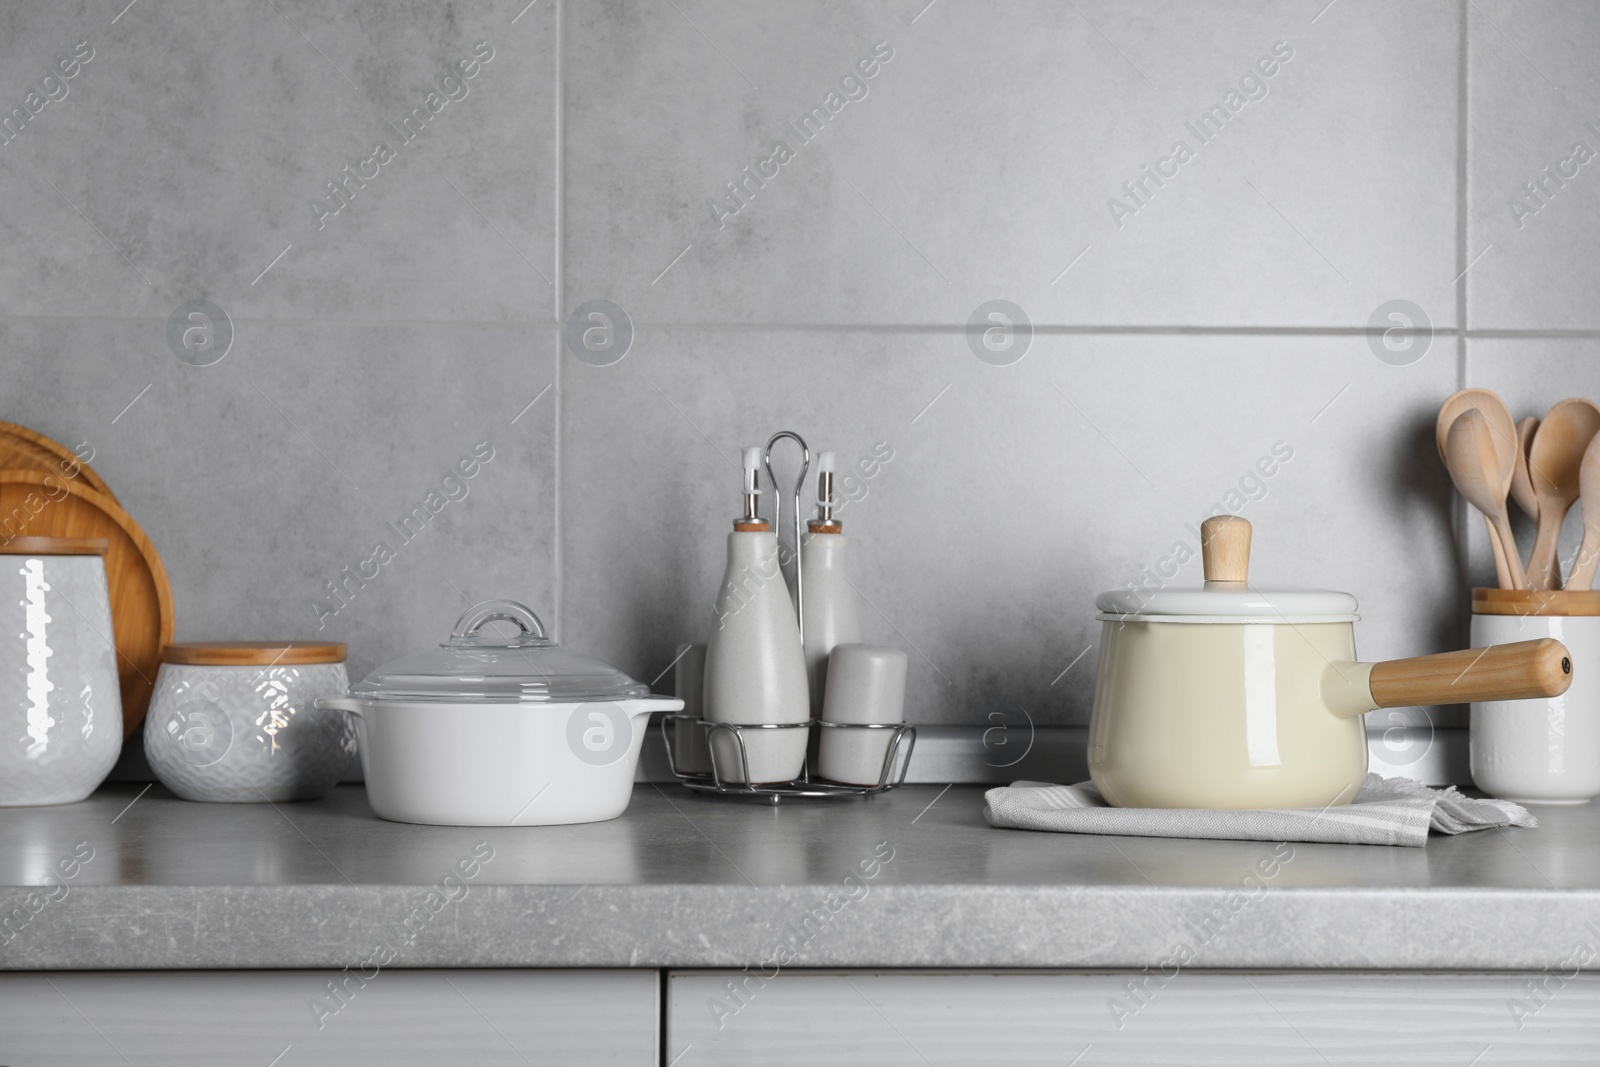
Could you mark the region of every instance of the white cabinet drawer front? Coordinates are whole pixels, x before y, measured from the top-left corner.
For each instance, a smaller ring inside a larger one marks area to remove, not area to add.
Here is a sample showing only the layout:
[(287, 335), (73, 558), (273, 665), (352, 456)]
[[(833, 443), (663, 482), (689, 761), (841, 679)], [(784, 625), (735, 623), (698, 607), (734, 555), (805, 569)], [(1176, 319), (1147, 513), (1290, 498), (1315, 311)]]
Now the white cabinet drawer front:
[[(652, 971), (383, 971), (363, 983), (348, 973), (319, 971), (0, 974), (0, 1063), (10, 1067), (116, 1064), (157, 1067), (230, 1063), (263, 1067), (324, 1067), (439, 1065), (613, 1064), (635, 1067), (658, 1064), (659, 973)], [(343, 980), (343, 992), (331, 993), (328, 982)]]
[(750, 972), (676, 972), (669, 974), (667, 1060), (678, 1067), (761, 1063), (762, 1067), (850, 1062), (882, 1067), (1001, 1063), (1085, 1067), (1108, 1064), (1386, 1064), (1592, 1064), (1600, 1060), (1600, 983), (1570, 967), (1540, 974), (1168, 973), (1030, 974), (785, 972), (765, 981)]

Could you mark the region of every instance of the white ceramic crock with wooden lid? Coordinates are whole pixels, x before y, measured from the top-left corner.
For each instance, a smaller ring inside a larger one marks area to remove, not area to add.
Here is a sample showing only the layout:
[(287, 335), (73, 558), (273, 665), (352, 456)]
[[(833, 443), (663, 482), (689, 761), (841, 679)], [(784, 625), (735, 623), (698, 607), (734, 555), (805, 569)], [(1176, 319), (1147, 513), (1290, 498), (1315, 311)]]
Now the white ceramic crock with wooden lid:
[(1096, 601), (1103, 627), (1089, 745), (1090, 778), (1110, 805), (1129, 807), (1253, 809), (1322, 807), (1350, 803), (1364, 780), (1368, 758), (1362, 713), (1378, 708), (1557, 695), (1570, 685), (1572, 668), (1566, 648), (1549, 639), (1380, 663), (1357, 662), (1353, 631), (1358, 601), (1348, 593), (1325, 590), (1276, 590), (1253, 587), (1247, 580), (1251, 525), (1242, 518), (1220, 515), (1202, 525), (1202, 548), (1206, 581), (1204, 589), (1123, 590), (1104, 593)]
[(336, 785), (356, 754), (356, 730), (344, 711), (319, 708), (319, 698), (342, 696), (349, 687), (345, 664), (348, 649), (342, 642), (292, 641), (231, 641), (171, 644), (165, 647), (143, 735), (146, 760), (162, 784), (185, 800), (219, 803), (249, 803), (309, 800), (322, 797)]

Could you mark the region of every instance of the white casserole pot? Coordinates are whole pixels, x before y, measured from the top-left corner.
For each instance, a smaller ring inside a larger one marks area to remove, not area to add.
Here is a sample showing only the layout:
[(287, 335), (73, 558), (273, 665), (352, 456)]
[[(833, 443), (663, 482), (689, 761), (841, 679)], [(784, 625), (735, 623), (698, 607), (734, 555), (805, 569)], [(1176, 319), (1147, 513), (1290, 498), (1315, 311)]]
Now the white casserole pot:
[[(621, 816), (628, 803), (649, 714), (681, 710), (681, 699), (649, 696), (648, 688), (604, 663), (565, 652), (546, 637), (541, 622), (528, 608), (507, 600), (478, 605), (459, 620), (449, 642), (435, 650), (388, 663), (351, 688), (351, 696), (318, 699), (317, 707), (343, 709), (355, 717), (368, 798), (378, 816), (395, 821), (450, 825), (526, 826), (602, 821)], [(479, 631), (492, 619), (515, 623), (520, 633), (504, 640)]]
[(1350, 803), (1365, 778), (1368, 751), (1362, 714), (1376, 708), (1557, 696), (1571, 684), (1572, 662), (1562, 643), (1547, 639), (1382, 663), (1357, 662), (1354, 641), (1356, 598), (1338, 591), (1254, 589), (1247, 583), (1250, 523), (1224, 515), (1207, 521), (1202, 529), (1205, 589), (1108, 591), (1096, 600), (1103, 628), (1089, 742), (1090, 777), (1105, 800), (1114, 806), (1233, 809), (1316, 808)]

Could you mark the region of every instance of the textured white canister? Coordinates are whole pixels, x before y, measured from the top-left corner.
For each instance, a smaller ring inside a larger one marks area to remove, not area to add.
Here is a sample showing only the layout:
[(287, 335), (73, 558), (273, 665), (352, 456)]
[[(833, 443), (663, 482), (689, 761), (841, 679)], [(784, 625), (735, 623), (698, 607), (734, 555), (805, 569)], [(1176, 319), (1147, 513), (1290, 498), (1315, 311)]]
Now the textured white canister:
[(144, 750), (150, 766), (162, 783), (185, 800), (209, 802), (275, 802), (315, 799), (330, 791), (350, 764), (357, 745), (355, 728), (344, 710), (317, 708), (317, 698), (342, 696), (348, 691), (344, 645), (335, 643), (280, 642), (234, 642), (167, 646), (144, 727)]
[(1572, 657), (1572, 683), (1564, 695), (1553, 698), (1472, 703), (1470, 713), (1470, 767), (1475, 786), (1496, 797), (1532, 804), (1582, 804), (1600, 794), (1600, 593), (1573, 591), (1536, 592), (1501, 590), (1475, 590), (1470, 644), (1475, 647), (1549, 637), (1564, 643)]
[(0, 542), (0, 674), (0, 806), (64, 804), (83, 800), (105, 779), (120, 753), (122, 740), (121, 702), (104, 558), (108, 546), (105, 540), (20, 537)]

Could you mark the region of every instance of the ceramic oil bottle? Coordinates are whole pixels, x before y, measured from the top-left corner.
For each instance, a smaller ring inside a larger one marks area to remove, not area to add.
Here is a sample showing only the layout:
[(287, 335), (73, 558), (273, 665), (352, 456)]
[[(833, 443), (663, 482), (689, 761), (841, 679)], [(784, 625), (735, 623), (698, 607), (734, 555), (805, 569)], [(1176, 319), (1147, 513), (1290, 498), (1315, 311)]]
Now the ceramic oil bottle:
[(801, 548), (805, 588), (803, 607), (804, 650), (809, 686), (812, 716), (821, 717), (829, 655), (836, 645), (862, 641), (856, 593), (849, 581), (846, 566), (847, 541), (840, 521), (834, 515), (833, 485), (835, 453), (823, 450), (818, 456), (817, 516), (807, 523), (808, 531)]
[(805, 762), (810, 719), (806, 668), (795, 610), (781, 571), (776, 533), (758, 513), (761, 448), (752, 446), (743, 450), (744, 508), (727, 540), (727, 564), (715, 605), (713, 628), (707, 647), (703, 699), (707, 721), (746, 725), (801, 724), (790, 729), (742, 730), (744, 756), (748, 759), (748, 779), (744, 773), (740, 746), (732, 731), (712, 730), (712, 754), (724, 782), (775, 783), (799, 779)]

